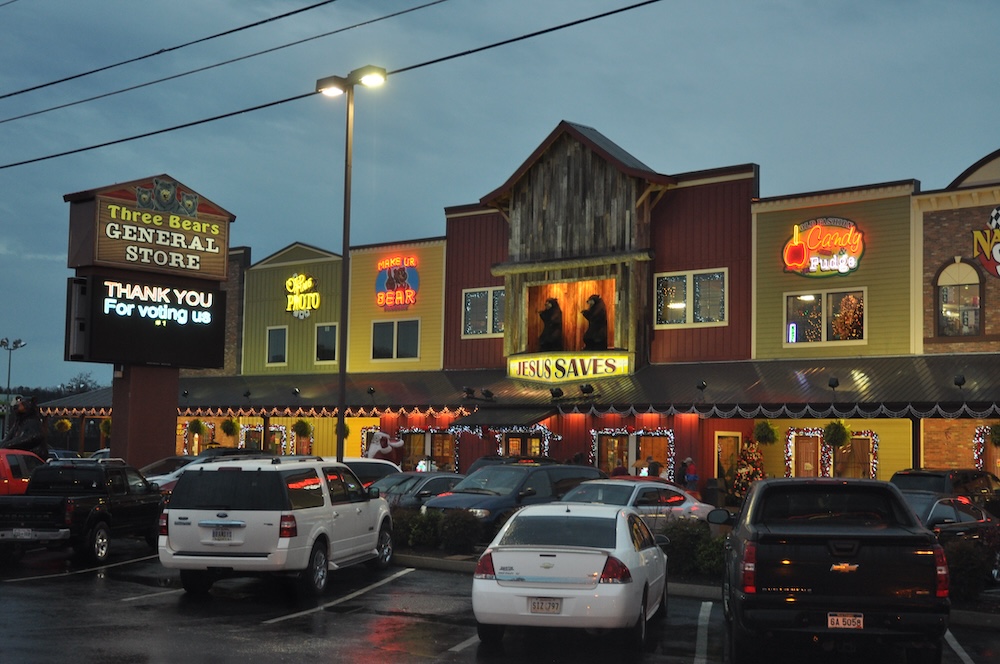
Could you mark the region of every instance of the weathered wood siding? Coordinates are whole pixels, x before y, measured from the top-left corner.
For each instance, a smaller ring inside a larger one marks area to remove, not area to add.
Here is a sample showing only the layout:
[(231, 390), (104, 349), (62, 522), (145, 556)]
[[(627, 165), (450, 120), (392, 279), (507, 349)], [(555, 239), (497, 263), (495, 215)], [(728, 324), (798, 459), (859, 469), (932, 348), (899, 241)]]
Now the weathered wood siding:
[(479, 339), (462, 339), (463, 313), (463, 290), (468, 289), (504, 286), (504, 278), (491, 275), (491, 265), (507, 261), (509, 226), (499, 212), (484, 210), (480, 213), (467, 213), (447, 218), (445, 269), (446, 278), (445, 289), (444, 364), (446, 371), (504, 367), (503, 337), (491, 337)]
[(751, 202), (757, 191), (756, 177), (670, 190), (653, 210), (652, 241), (655, 257), (647, 289), (651, 303), (642, 312), (642, 318), (652, 328), (656, 320), (653, 276), (657, 273), (728, 267), (728, 324), (720, 327), (695, 327), (653, 330), (650, 352), (651, 363), (737, 360), (748, 359), (751, 353), (752, 257)]
[[(555, 142), (512, 189), (510, 205), (510, 262), (521, 263), (528, 267), (534, 262), (605, 256), (606, 263), (595, 266), (524, 271), (508, 276), (505, 355), (537, 350), (537, 313), (547, 296), (561, 296), (573, 298), (563, 310), (563, 320), (577, 325), (591, 287), (596, 287), (615, 314), (609, 317), (609, 342), (620, 348), (636, 349), (646, 343), (638, 326), (649, 304), (648, 264), (616, 261), (616, 256), (649, 247), (648, 223), (642, 217), (645, 208), (635, 208), (645, 184), (642, 180), (624, 174), (586, 146), (566, 135)], [(561, 282), (572, 290), (574, 282), (592, 282), (580, 285), (578, 292), (551, 294), (545, 289)], [(564, 334), (575, 344), (582, 331), (564, 329)]]

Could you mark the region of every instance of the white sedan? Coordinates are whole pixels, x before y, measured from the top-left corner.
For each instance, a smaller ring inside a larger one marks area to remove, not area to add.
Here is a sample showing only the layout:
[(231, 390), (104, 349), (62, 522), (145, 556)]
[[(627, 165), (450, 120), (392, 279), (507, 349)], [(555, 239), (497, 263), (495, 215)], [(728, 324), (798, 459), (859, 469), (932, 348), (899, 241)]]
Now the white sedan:
[(599, 503), (634, 507), (638, 510), (649, 527), (655, 532), (659, 532), (665, 523), (671, 519), (691, 519), (706, 522), (707, 513), (716, 508), (712, 505), (702, 502), (684, 490), (660, 478), (638, 477), (615, 477), (611, 478), (584, 481), (561, 498), (563, 502)]
[(645, 643), (649, 616), (665, 616), (667, 608), (667, 558), (663, 548), (669, 541), (662, 535), (654, 536), (635, 509), (620, 506), (557, 502), (523, 507), (509, 519), (479, 559), (473, 581), (472, 602), (480, 640), (486, 645), (500, 642), (507, 625), (621, 630), (632, 650), (640, 650)]

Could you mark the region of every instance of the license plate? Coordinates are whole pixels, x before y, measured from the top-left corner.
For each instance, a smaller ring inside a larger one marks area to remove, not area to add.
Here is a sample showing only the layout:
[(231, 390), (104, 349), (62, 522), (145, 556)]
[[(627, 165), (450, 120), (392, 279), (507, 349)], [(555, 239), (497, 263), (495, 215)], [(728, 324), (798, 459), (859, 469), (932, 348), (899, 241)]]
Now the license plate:
[(543, 614), (559, 614), (561, 611), (561, 598), (530, 598), (529, 612)]
[(20, 528), (13, 528), (13, 535), (15, 539), (32, 539), (32, 529)]
[(863, 629), (863, 614), (859, 613), (828, 613), (828, 628), (833, 629)]
[(232, 541), (232, 530), (228, 528), (214, 528), (212, 531), (212, 541), (221, 541), (225, 542)]

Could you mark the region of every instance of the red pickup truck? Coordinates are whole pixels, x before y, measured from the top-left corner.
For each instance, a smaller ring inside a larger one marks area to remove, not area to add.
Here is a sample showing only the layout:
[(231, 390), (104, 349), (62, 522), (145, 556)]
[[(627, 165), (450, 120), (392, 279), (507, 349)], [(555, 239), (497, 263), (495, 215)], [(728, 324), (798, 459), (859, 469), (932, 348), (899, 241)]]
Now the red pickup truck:
[(23, 495), (32, 472), (37, 466), (45, 464), (43, 460), (33, 453), (29, 451), (13, 449), (0, 449), (0, 495)]

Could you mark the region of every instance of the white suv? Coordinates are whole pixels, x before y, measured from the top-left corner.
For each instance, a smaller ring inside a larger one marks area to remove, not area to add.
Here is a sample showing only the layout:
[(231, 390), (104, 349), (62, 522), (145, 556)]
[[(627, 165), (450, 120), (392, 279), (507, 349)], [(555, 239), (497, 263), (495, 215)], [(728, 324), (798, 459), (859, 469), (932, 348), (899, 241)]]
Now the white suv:
[(187, 593), (206, 594), (217, 578), (276, 573), (292, 577), (299, 593), (319, 596), (326, 588), (328, 571), (365, 561), (376, 570), (389, 566), (393, 553), (392, 526), (388, 505), (376, 489), (367, 492), (347, 465), (314, 457), (277, 457), (267, 458), (218, 457), (182, 474), (160, 519), (158, 548), (160, 561), (165, 567), (180, 570), (182, 584)]

